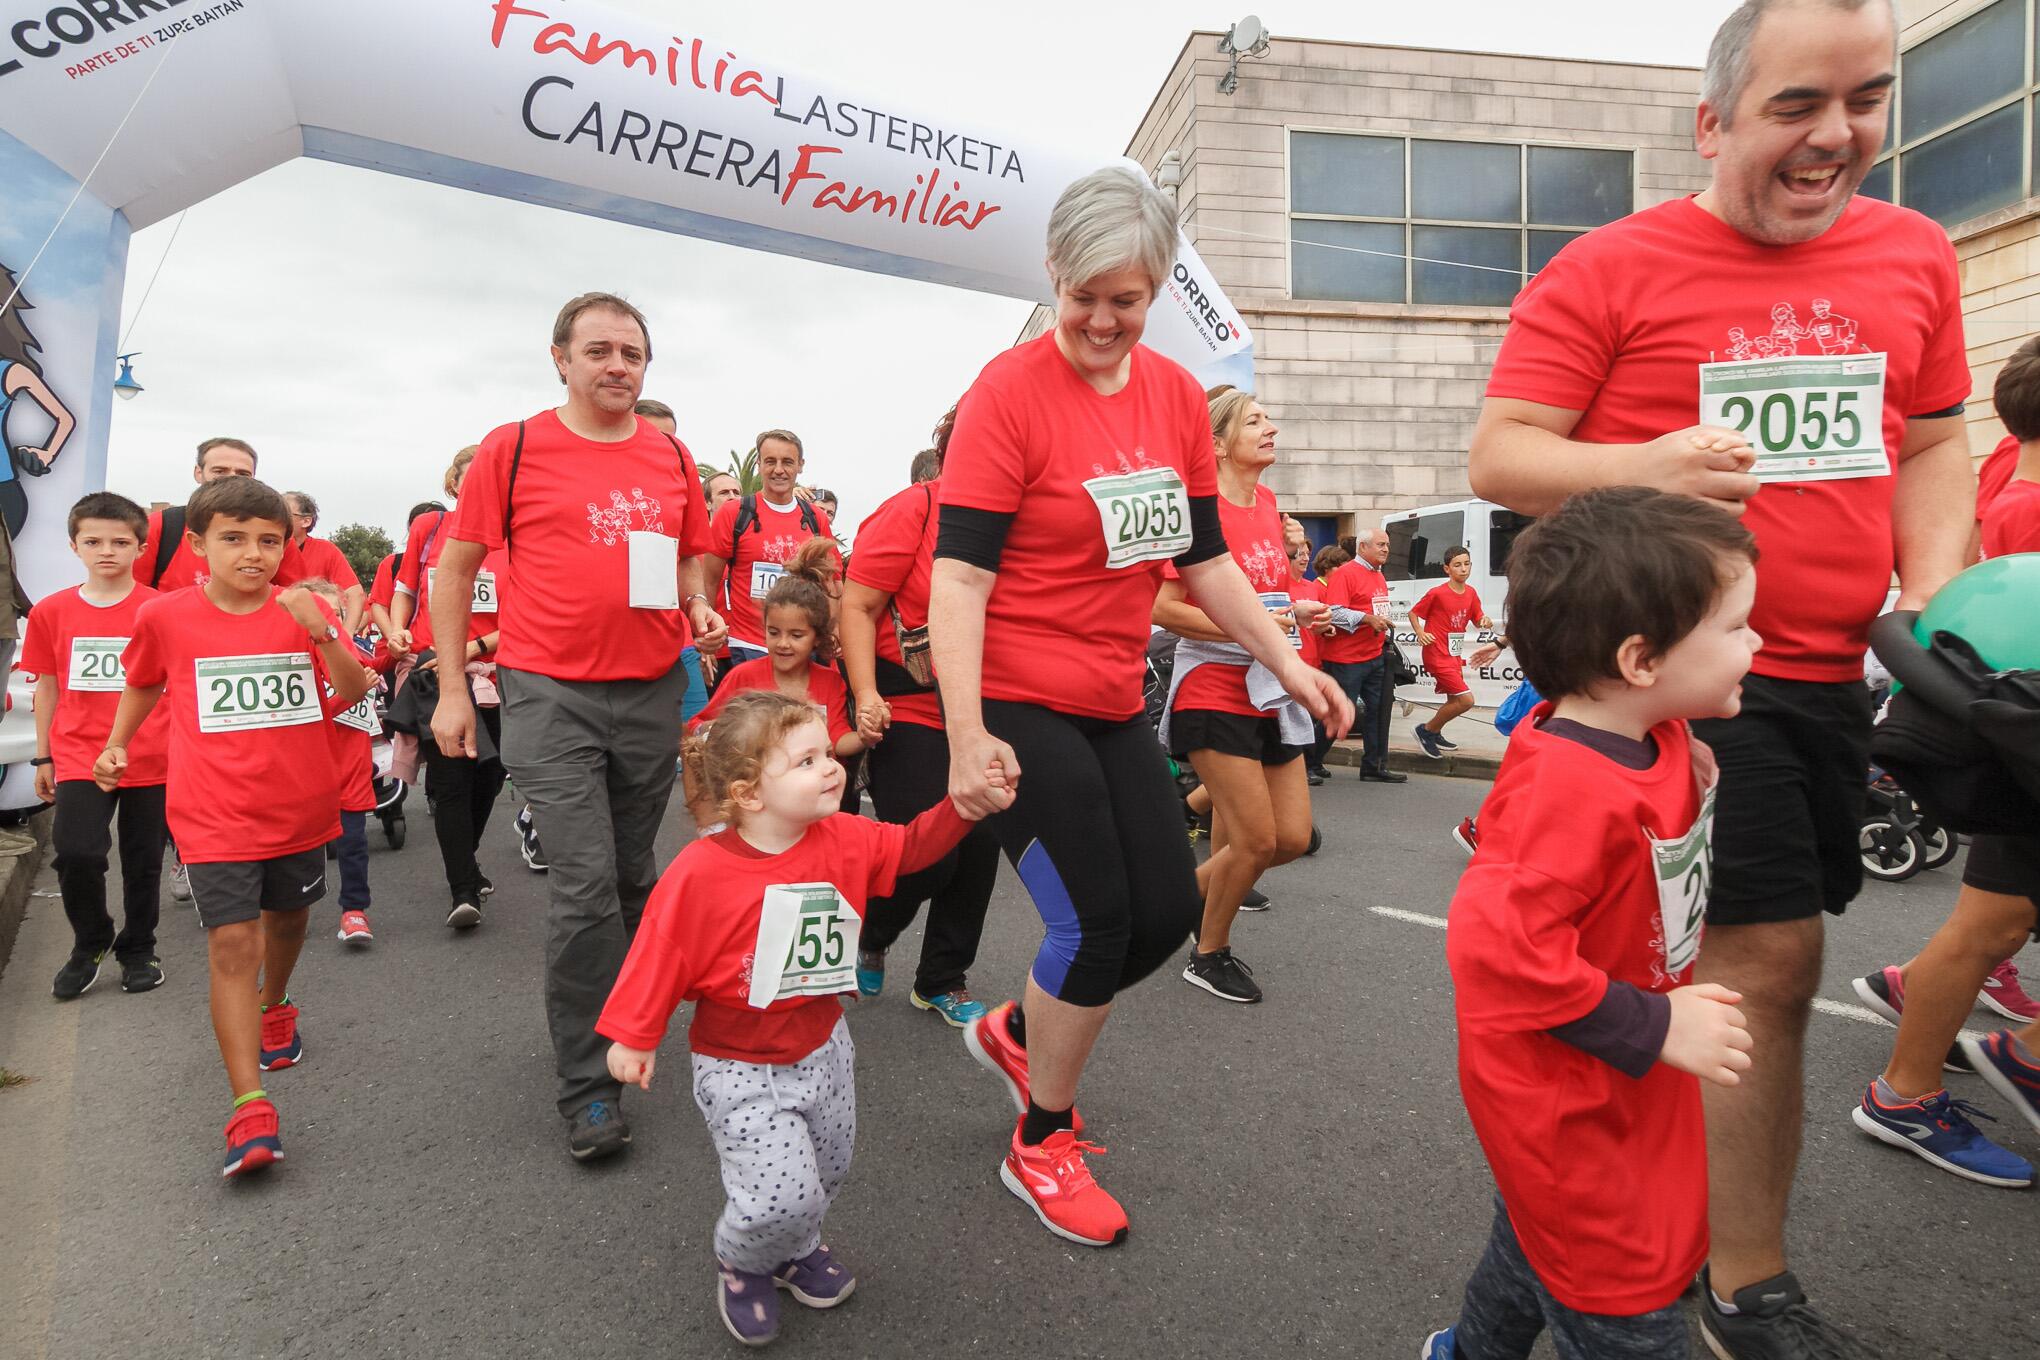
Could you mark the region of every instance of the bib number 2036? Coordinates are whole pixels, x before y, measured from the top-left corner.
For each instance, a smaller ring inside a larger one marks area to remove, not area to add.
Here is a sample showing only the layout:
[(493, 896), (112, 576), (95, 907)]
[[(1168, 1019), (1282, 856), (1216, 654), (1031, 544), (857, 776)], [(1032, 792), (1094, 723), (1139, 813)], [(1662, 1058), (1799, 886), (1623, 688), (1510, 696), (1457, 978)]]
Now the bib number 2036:
[(1187, 494), (1174, 468), (1162, 467), (1090, 479), (1082, 484), (1097, 506), (1102, 526), (1108, 568), (1118, 568), (1176, 556), (1192, 544)]
[(322, 714), (310, 653), (298, 653), (198, 659), (196, 663), (198, 718), (201, 732), (223, 732), (257, 728), (277, 728), (321, 721)]
[(1763, 481), (1807, 481), (1889, 475), (1890, 468), (1883, 437), (1884, 354), (1829, 357), (1807, 357), (1701, 364), (1700, 422), (1734, 428), (1744, 434), (1758, 455), (1752, 473)]

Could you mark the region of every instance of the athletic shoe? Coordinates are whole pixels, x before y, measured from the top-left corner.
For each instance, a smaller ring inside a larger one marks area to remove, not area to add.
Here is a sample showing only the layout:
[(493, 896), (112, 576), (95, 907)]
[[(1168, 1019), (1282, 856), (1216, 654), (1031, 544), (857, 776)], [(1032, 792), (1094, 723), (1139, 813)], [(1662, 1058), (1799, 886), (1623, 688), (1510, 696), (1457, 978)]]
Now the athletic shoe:
[(1455, 751), (1459, 748), (1457, 743), (1443, 735), (1442, 731), (1432, 734), (1432, 741), (1440, 749), (1446, 751)]
[(775, 1286), (787, 1290), (799, 1302), (812, 1308), (827, 1309), (841, 1303), (855, 1291), (856, 1279), (845, 1267), (835, 1260), (824, 1243), (809, 1255), (783, 1264), (773, 1273), (772, 1281)]
[(229, 1179), (265, 1168), (285, 1157), (281, 1145), (278, 1113), (272, 1102), (265, 1098), (257, 1098), (236, 1109), (224, 1129), (227, 1151), (222, 1177)]
[(1252, 979), (1250, 968), (1233, 956), (1230, 948), (1222, 948), (1207, 954), (1193, 949), (1182, 975), (1187, 982), (1225, 1000), (1240, 1003), (1254, 1003), (1263, 1000), (1262, 991)]
[(192, 897), (186, 866), (179, 860), (173, 858), (171, 877), (171, 894), (174, 901), (189, 901)]
[(1016, 1004), (1008, 1000), (963, 1026), (963, 1036), (966, 1047), (979, 1063), (1004, 1082), (1016, 1111), (1025, 1115), (1029, 1094), (1029, 1070), (1026, 1050), (1012, 1038), (1008, 1023)]
[(478, 874), (479, 889), (477, 894), (484, 899), (495, 892), (495, 884), (484, 874)]
[(1443, 760), (1444, 753), (1436, 735), (1427, 727), (1420, 725), (1414, 728), (1415, 737), (1424, 755), (1434, 760)]
[(857, 989), (860, 996), (869, 998), (881, 995), (885, 971), (885, 953), (859, 950), (855, 970)]
[(2040, 1131), (2040, 1068), (2019, 1058), (2009, 1031), (2000, 1031), (1980, 1039), (1962, 1039), (1960, 1046), (1978, 1074), (2019, 1112), (2036, 1131)]
[(55, 977), (52, 989), (53, 996), (60, 1001), (75, 999), (91, 988), (97, 981), (107, 952), (103, 951), (89, 955), (73, 952)]
[(1471, 817), (1464, 818), (1451, 832), (1452, 840), (1471, 857), (1477, 852), (1479, 841), (1479, 833), (1475, 819)]
[(1701, 1293), (1699, 1311), (1703, 1340), (1719, 1360), (1870, 1360), (1870, 1354), (1845, 1333), (1836, 1328), (1809, 1305), (1793, 1274), (1788, 1271), (1736, 1291), (1729, 1302), (1739, 1311), (1725, 1314), (1714, 1303), (1707, 1269), (1703, 1268), (1698, 1282)]
[(298, 1009), (287, 998), (282, 1002), (264, 1009), (261, 1018), (261, 1040), (260, 1066), (263, 1071), (279, 1070), (297, 1065), (303, 1060), (304, 1047), (297, 1027)]
[(1399, 784), (1408, 782), (1409, 776), (1405, 773), (1384, 768), (1374, 769), (1363, 767), (1358, 777), (1361, 782), (1377, 782), (1391, 784)]
[(779, 1321), (779, 1305), (773, 1278), (765, 1274), (737, 1271), (724, 1266), (719, 1270), (718, 1311), (728, 1331), (742, 1344), (753, 1347), (766, 1345), (777, 1336)]
[(569, 1119), (569, 1151), (576, 1161), (602, 1160), (621, 1151), (631, 1143), (630, 1129), (617, 1103), (597, 1099), (574, 1113)]
[(446, 918), (446, 926), (456, 930), (467, 930), (478, 926), (483, 918), (479, 903), (469, 898), (456, 898)]
[(368, 944), (373, 938), (368, 919), (363, 911), (349, 909), (341, 914), (337, 938), (343, 942), (351, 944)]
[(1245, 912), (1260, 912), (1267, 911), (1272, 904), (1270, 899), (1257, 889), (1250, 888), (1243, 898), (1239, 910)]
[(1420, 1360), (1454, 1360), (1454, 1346), (1453, 1341), (1454, 1329), (1449, 1328), (1434, 1333), (1427, 1339), (1420, 1354)]
[(128, 993), (140, 993), (153, 990), (162, 984), (164, 976), (160, 961), (154, 955), (144, 959), (124, 961), (121, 965), (121, 989)]
[(1904, 1006), (1904, 980), (1899, 968), (1887, 966), (1877, 972), (1853, 980), (1852, 988), (1864, 1005), (1880, 1017), (1894, 1025), (1899, 1024)]
[(1078, 1139), (1072, 1130), (1056, 1131), (1037, 1147), (1021, 1144), (1018, 1133), (1025, 1115), (1016, 1125), (1009, 1151), (1000, 1168), (1001, 1180), (1013, 1194), (1029, 1204), (1045, 1227), (1060, 1237), (1086, 1246), (1105, 1247), (1124, 1242), (1128, 1229), (1126, 1213), (1116, 1200), (1096, 1184), (1084, 1160), (1087, 1153), (1104, 1154), (1105, 1148)]
[(2021, 1024), (2028, 1024), (2040, 1018), (2040, 1003), (2023, 991), (2016, 966), (2008, 958), (1994, 969), (1981, 988), (1978, 999), (1983, 1005), (2005, 1018)]
[(529, 805), (521, 807), (514, 820), (520, 843), (520, 854), (528, 869), (539, 873), (548, 872), (549, 864), (545, 858)]
[(931, 998), (924, 997), (916, 990), (910, 990), (910, 1003), (917, 1009), (935, 1012), (953, 1028), (963, 1028), (986, 1013), (986, 1006), (971, 998), (967, 990), (960, 988), (950, 992), (941, 993)]
[(1990, 1119), (1970, 1103), (1952, 1099), (1945, 1090), (1917, 1100), (1888, 1105), (1879, 1099), (1874, 1081), (1851, 1118), (1860, 1129), (1881, 1141), (1912, 1151), (1929, 1163), (1955, 1175), (1989, 1185), (2022, 1188), (2033, 1184), (2033, 1169), (2024, 1160), (1991, 1142), (1975, 1127), (1969, 1116)]

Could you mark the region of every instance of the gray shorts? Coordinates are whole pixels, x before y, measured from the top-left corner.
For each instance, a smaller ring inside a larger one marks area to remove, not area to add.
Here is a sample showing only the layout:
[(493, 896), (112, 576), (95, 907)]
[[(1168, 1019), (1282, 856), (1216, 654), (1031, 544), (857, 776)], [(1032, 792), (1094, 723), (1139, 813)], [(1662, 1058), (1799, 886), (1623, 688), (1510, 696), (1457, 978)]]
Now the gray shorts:
[(263, 911), (294, 911), (309, 907), (325, 896), (326, 862), (323, 846), (263, 860), (187, 864), (186, 868), (193, 901), (204, 929), (258, 919)]

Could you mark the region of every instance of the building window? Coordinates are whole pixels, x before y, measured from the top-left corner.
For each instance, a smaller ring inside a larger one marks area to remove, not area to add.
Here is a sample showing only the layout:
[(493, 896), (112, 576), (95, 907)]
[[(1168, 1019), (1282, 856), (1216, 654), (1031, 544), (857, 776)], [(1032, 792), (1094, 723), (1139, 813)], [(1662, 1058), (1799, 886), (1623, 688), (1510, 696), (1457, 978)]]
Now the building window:
[(1299, 131), (1290, 134), (1291, 292), (1296, 298), (1401, 303), (1508, 306), (1527, 277), (1542, 269), (1562, 246), (1587, 230), (1628, 214), (1634, 206), (1633, 156), (1625, 150)]
[(1995, 0), (1904, 51), (1883, 155), (1863, 183), (1862, 193), (1912, 207), (1948, 227), (2020, 201), (2035, 193), (2034, 117), (2040, 90), (2040, 61), (2036, 61), (2035, 0)]

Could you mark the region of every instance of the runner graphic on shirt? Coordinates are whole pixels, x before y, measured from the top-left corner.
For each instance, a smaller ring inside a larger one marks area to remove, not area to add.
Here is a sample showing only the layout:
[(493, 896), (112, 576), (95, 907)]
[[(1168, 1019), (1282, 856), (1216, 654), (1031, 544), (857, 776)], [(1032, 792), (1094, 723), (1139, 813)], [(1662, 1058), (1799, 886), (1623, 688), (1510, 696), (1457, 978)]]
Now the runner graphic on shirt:
[(1776, 349), (1775, 353), (1780, 356), (1795, 353), (1799, 341), (1807, 337), (1808, 333), (1798, 320), (1795, 308), (1789, 302), (1779, 302), (1771, 310), (1772, 326), (1769, 337)]
[(591, 530), (591, 542), (609, 546), (628, 541), (629, 534), (639, 528), (663, 535), (662, 506), (657, 498), (649, 497), (639, 488), (632, 488), (628, 497), (620, 489), (609, 492), (610, 504), (608, 508), (600, 508), (593, 502), (586, 503)]
[(1760, 356), (1756, 343), (1751, 341), (1743, 327), (1730, 327), (1728, 333), (1728, 344), (1727, 351), (1732, 361), (1746, 361)]
[(1821, 297), (1811, 301), (1813, 316), (1806, 324), (1806, 332), (1819, 346), (1824, 355), (1833, 355), (1854, 352), (1862, 348), (1857, 344), (1858, 326), (1854, 320), (1832, 314), (1830, 301)]

